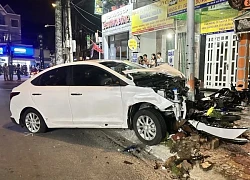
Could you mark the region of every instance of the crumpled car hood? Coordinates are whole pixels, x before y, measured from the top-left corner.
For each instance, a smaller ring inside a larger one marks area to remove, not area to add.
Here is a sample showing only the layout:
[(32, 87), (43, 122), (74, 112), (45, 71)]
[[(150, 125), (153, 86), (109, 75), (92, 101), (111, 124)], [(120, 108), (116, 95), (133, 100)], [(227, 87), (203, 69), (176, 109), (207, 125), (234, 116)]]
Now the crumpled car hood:
[(147, 72), (167, 74), (171, 76), (185, 78), (185, 75), (176, 69), (165, 63), (166, 64), (163, 64), (159, 66), (153, 68), (137, 69), (123, 71), (124, 74), (131, 74), (141, 72)]

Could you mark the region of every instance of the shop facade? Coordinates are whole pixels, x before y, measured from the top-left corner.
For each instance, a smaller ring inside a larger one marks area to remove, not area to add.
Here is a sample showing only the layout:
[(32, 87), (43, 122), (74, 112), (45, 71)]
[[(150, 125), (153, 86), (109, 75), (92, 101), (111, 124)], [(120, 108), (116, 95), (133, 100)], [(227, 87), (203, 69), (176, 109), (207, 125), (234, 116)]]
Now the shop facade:
[(204, 64), (202, 63), (203, 66), (201, 68), (202, 70), (204, 67), (203, 79), (201, 73), (201, 78), (204, 83), (204, 88), (209, 89), (219, 89), (227, 87), (229, 88), (231, 83), (235, 84), (237, 82), (238, 52), (238, 40), (237, 35), (233, 32), (234, 26), (234, 18), (238, 15), (238, 11), (231, 8), (227, 2), (223, 2), (215, 5), (210, 6), (206, 9), (202, 9), (200, 19), (201, 20), (200, 27), (200, 33), (202, 38), (202, 44), (204, 48), (203, 52), (204, 56), (201, 60)]
[(132, 3), (131, 5), (127, 5), (111, 12), (102, 15), (102, 46), (104, 53), (104, 59), (111, 59), (124, 60), (129, 59), (129, 55), (128, 42), (131, 32), (131, 16), (133, 8), (133, 7)]
[[(28, 67), (29, 67), (33, 64), (35, 64), (34, 51), (34, 50), (33, 46), (27, 45), (12, 45), (10, 47), (12, 54), (12, 64), (15, 65), (20, 64), (21, 66), (25, 65)], [(5, 63), (8, 64), (9, 64), (10, 60), (9, 54), (7, 51), (7, 44), (1, 44), (0, 47), (0, 64), (2, 67)]]
[(133, 50), (133, 53), (137, 53), (137, 57), (146, 54), (149, 60), (151, 59), (151, 55), (161, 52), (163, 60), (166, 60), (168, 55), (168, 49), (175, 49), (175, 39), (174, 19), (170, 18), (166, 18), (168, 6), (168, 4), (163, 1), (159, 1), (154, 3), (153, 3), (133, 10), (132, 15), (132, 23), (131, 28), (132, 38), (138, 42), (138, 46), (137, 49)]
[[(225, 87), (230, 87), (231, 82), (236, 83), (238, 48), (238, 43), (236, 34), (233, 31), (233, 19), (237, 16), (238, 12), (230, 7), (227, 0), (212, 0), (210, 1), (197, 1), (195, 5), (195, 45), (194, 49), (195, 53), (194, 59), (195, 63), (195, 77), (201, 80), (204, 88), (213, 89), (219, 89)], [(131, 28), (132, 38), (136, 39), (138, 43), (138, 48), (133, 51), (137, 53), (137, 57), (147, 53), (149, 59), (151, 54), (161, 52), (163, 60), (176, 68), (185, 74), (187, 73), (186, 45), (187, 29), (187, 18), (186, 9), (187, 1), (183, 1), (178, 0), (174, 3), (170, 3), (167, 1), (159, 1), (133, 10), (132, 15), (132, 21)]]

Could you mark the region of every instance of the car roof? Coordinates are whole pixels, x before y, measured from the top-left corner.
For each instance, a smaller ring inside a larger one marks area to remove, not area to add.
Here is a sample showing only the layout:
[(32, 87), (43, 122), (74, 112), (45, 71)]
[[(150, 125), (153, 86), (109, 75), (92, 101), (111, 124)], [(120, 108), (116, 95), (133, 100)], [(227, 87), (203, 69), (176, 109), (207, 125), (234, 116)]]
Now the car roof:
[(73, 65), (80, 64), (84, 64), (95, 65), (99, 64), (103, 62), (115, 62), (124, 63), (124, 61), (120, 60), (89, 60), (85, 61), (79, 61), (68, 63), (60, 64), (52, 67), (60, 67)]
[[(53, 69), (55, 69), (61, 67), (69, 66), (74, 65), (94, 65), (99, 67), (103, 67), (102, 68), (107, 70), (107, 71), (111, 72), (121, 79), (129, 84), (133, 83), (129, 79), (118, 73), (107, 67), (100, 64), (102, 62), (117, 62), (124, 63), (124, 61), (120, 60), (89, 60), (85, 61), (80, 61), (68, 63), (61, 64), (53, 66), (49, 68), (44, 69), (41, 73), (38, 74), (42, 74)], [(34, 76), (31, 80), (35, 77), (37, 76)]]

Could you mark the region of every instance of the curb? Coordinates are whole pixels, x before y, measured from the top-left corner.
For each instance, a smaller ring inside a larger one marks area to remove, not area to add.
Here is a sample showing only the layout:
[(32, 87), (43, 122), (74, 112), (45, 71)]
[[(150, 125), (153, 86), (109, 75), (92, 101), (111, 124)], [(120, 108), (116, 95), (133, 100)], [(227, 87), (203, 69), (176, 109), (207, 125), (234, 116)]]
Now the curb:
[[(154, 167), (153, 168), (152, 164), (148, 163), (146, 159), (143, 157), (141, 156), (146, 155), (153, 156), (157, 161), (161, 161), (161, 160), (152, 154), (148, 153), (145, 149), (141, 149), (141, 153), (140, 154), (142, 155), (139, 155), (136, 153), (132, 151), (128, 153), (130, 154), (137, 158), (138, 159), (139, 159), (149, 167), (153, 169)], [(127, 148), (126, 146), (119, 141), (117, 140), (113, 137), (109, 135), (103, 131), (102, 132), (106, 137), (117, 145), (125, 149), (126, 148)], [(159, 173), (161, 175), (166, 176), (164, 177), (168, 176), (168, 174), (164, 172), (159, 169), (160, 170), (156, 170), (155, 173)], [(123, 137), (120, 137), (126, 140), (124, 141), (130, 142), (131, 144), (135, 144), (134, 143), (128, 140)], [(119, 134), (116, 135), (120, 136)], [(122, 154), (122, 151), (121, 152)]]

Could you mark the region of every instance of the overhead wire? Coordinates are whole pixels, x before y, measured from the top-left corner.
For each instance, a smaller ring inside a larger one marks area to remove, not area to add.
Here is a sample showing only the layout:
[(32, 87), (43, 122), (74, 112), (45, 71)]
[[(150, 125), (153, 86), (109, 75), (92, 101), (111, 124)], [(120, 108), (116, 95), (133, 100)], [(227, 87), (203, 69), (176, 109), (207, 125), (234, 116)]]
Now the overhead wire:
[(73, 6), (75, 6), (79, 9), (88, 14), (95, 18), (100, 20), (101, 18), (94, 15), (88, 12), (77, 5), (71, 2)]
[(96, 25), (96, 24), (92, 22), (88, 19), (78, 10), (76, 6), (72, 3), (73, 6), (78, 13), (86, 20), (93, 25), (97, 27), (98, 27), (99, 30), (100, 27)]
[(89, 28), (83, 24), (79, 22), (78, 21), (79, 24), (92, 32), (96, 33), (95, 32), (95, 31)]

